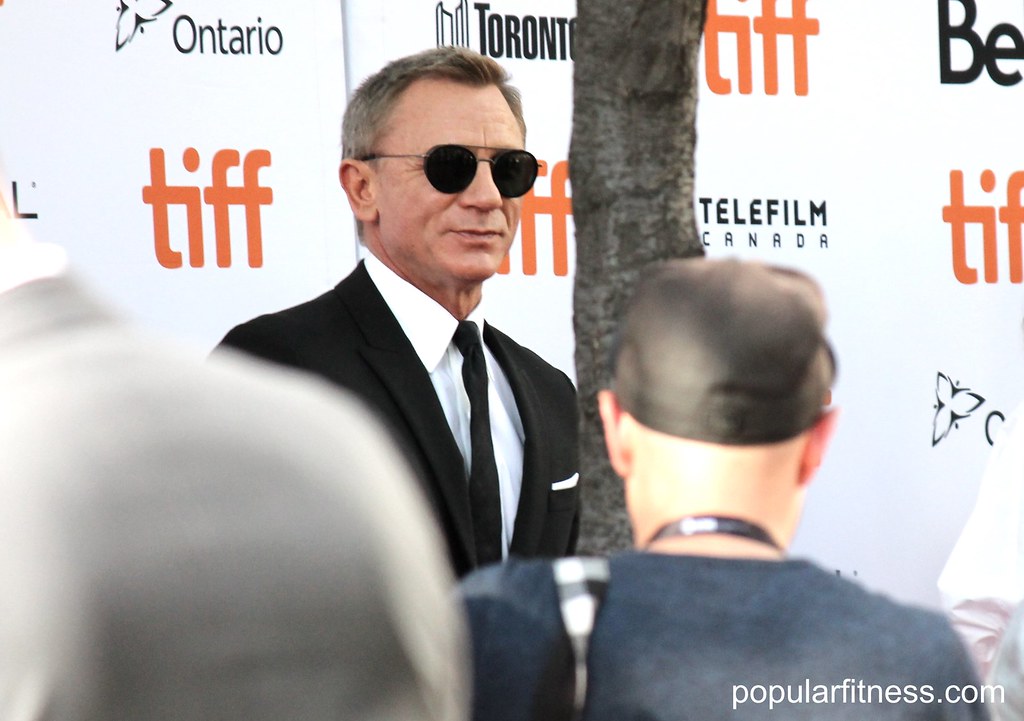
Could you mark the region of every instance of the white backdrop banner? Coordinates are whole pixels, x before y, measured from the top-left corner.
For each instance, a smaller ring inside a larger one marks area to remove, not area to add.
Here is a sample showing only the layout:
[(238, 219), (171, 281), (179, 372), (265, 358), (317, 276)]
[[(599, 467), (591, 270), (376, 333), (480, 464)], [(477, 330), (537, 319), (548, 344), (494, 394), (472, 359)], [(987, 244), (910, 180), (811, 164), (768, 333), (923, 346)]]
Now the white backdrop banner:
[(137, 3), (4, 0), (0, 7), (0, 147), (14, 185), (0, 194), (10, 209), (16, 187), (18, 213), (36, 216), (26, 220), (38, 239), (63, 244), (75, 265), (102, 291), (144, 323), (189, 337), (208, 349), (238, 320), (310, 297), (334, 282), (353, 257), (353, 229), (336, 176), (344, 85), (341, 10), (337, 0), (286, 3), (273, 0), (141, 0)]
[[(972, 506), (989, 445), (1005, 414), (1021, 401), (1024, 159), (1015, 153), (1024, 63), (1024, 10), (1018, 0), (838, 3), (821, 0), (710, 0), (700, 71), (695, 211), (707, 254), (744, 256), (801, 268), (820, 280), (829, 300), (840, 374), (834, 397), (843, 414), (834, 446), (814, 485), (794, 551), (897, 598), (936, 606), (935, 581)], [(390, 59), (441, 44), (467, 45), (502, 62), (524, 94), (529, 149), (543, 161), (542, 175), (524, 202), (521, 228), (504, 272), (487, 283), (485, 294), (494, 323), (573, 375), (571, 291), (576, 248), (567, 169), (576, 29), (574, 0), (310, 0), (142, 0), (132, 3), (1, 0), (0, 10), (0, 148), (12, 181), (0, 190), (0, 219), (17, 215), (39, 239), (62, 244), (91, 283), (147, 326), (190, 338), (203, 353), (239, 321), (313, 297), (345, 276), (359, 254), (351, 217), (337, 180), (341, 113), (351, 88)]]
[(702, 61), (696, 203), (698, 223), (709, 256), (735, 254), (806, 269), (823, 284), (832, 310), (831, 332), (839, 359), (839, 379), (834, 398), (842, 413), (835, 443), (814, 486), (794, 552), (810, 555), (842, 573), (897, 596), (931, 605), (937, 604), (936, 579), (973, 504), (991, 437), (1022, 396), (1022, 320), (1020, 180), (1024, 157), (1015, 159), (1011, 139), (1023, 96), (1003, 76), (1024, 68), (1018, 59), (990, 60), (984, 40), (999, 22), (1024, 28), (1024, 15), (1019, 2), (956, 0), (922, 3), (719, 0), (710, 4)]

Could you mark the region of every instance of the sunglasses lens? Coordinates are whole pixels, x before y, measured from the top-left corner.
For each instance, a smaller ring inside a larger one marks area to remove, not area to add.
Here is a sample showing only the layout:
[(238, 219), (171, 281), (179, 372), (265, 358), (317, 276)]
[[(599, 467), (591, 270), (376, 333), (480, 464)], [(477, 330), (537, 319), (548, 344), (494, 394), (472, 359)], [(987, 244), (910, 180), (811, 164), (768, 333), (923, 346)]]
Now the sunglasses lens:
[(467, 148), (455, 145), (442, 145), (434, 148), (428, 152), (424, 164), (424, 171), (428, 180), (434, 188), (443, 193), (450, 194), (461, 192), (470, 185), (475, 175), (477, 167), (477, 160), (474, 154)]
[(538, 172), (538, 163), (535, 157), (527, 151), (521, 150), (511, 150), (500, 154), (494, 160), (492, 168), (493, 179), (501, 195), (510, 198), (518, 197), (529, 191), (536, 179)]
[[(443, 193), (452, 194), (463, 191), (471, 184), (476, 173), (479, 161), (470, 149), (457, 145), (440, 145), (427, 152), (424, 164), (424, 171), (428, 180), (434, 188)], [(532, 154), (523, 150), (510, 150), (498, 154), (492, 161), (492, 175), (494, 183), (502, 196), (509, 198), (519, 197), (529, 191), (538, 175), (538, 162)]]

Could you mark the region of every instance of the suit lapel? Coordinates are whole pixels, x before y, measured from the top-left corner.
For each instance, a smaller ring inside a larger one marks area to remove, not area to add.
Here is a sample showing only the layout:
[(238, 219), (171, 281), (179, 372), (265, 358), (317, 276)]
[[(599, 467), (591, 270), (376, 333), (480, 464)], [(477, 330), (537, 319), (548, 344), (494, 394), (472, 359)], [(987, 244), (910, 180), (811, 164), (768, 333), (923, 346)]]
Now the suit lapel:
[(523, 475), (515, 525), (509, 553), (520, 555), (533, 555), (539, 544), (547, 511), (548, 481), (550, 475), (547, 468), (549, 460), (538, 440), (544, 438), (543, 416), (541, 400), (528, 374), (512, 358), (511, 350), (513, 343), (509, 338), (485, 323), (484, 341), (502, 368), (511, 386), (524, 431)]
[(350, 276), (338, 286), (337, 291), (362, 332), (367, 344), (360, 348), (360, 353), (377, 375), (404, 417), (429, 466), (439, 492), (451, 514), (459, 541), (475, 564), (475, 554), (465, 473), (462, 456), (455, 442), (429, 376), (411, 344), (366, 271), (361, 262)]

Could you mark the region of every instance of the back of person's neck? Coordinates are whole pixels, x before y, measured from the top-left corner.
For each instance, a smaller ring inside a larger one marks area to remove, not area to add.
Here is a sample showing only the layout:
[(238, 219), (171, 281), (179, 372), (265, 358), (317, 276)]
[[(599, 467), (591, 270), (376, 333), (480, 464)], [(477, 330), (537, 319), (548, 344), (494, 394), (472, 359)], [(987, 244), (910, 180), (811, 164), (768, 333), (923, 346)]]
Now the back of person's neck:
[[(798, 483), (796, 462), (784, 448), (719, 448), (708, 444), (668, 441), (648, 438), (637, 448), (631, 471), (625, 485), (627, 506), (638, 547), (644, 547), (666, 525), (686, 517), (714, 516), (741, 520), (759, 526), (777, 545), (786, 546), (793, 536), (805, 495), (805, 487)], [(718, 534), (704, 534), (680, 539), (658, 547), (683, 553), (692, 552), (716, 555), (743, 555), (752, 547), (747, 538)], [(754, 555), (764, 555), (763, 549), (757, 549)]]
[[(726, 495), (708, 495), (704, 498), (678, 499), (654, 498), (652, 504), (630, 506), (630, 517), (636, 548), (657, 552), (730, 557), (781, 558), (792, 539), (799, 517), (801, 502), (779, 497), (764, 498), (760, 501), (750, 496), (733, 499)], [(678, 527), (685, 520), (689, 528), (685, 534)], [(707, 528), (715, 526), (725, 530), (710, 533)], [(758, 534), (763, 535), (764, 540), (757, 540)]]
[(640, 550), (661, 553), (728, 557), (781, 559), (792, 536), (791, 520), (770, 505), (760, 506), (753, 503), (731, 503), (729, 497), (719, 497), (713, 500), (693, 499), (692, 504), (683, 500), (667, 501), (659, 508), (649, 506), (645, 509), (630, 507), (635, 546)]

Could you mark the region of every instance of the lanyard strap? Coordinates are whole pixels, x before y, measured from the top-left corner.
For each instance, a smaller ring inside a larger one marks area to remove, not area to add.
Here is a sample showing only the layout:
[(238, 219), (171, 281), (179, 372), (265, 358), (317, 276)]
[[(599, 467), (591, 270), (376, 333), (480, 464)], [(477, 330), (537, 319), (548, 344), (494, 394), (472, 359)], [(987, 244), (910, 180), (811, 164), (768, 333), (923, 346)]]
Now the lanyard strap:
[(737, 536), (757, 541), (772, 547), (780, 551), (784, 550), (762, 526), (737, 518), (708, 515), (701, 516), (689, 516), (674, 520), (661, 527), (647, 543), (647, 547), (659, 540), (670, 537), (703, 535), (708, 534), (723, 534)]

